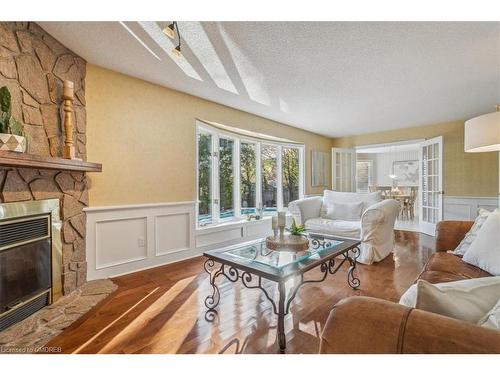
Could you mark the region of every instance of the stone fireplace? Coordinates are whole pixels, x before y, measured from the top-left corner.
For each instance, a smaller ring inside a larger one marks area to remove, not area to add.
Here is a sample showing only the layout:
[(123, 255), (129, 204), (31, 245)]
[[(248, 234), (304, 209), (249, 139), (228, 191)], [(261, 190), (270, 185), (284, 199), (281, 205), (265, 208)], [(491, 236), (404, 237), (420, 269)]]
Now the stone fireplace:
[[(86, 62), (52, 37), (34, 22), (0, 22), (0, 87), (7, 86), (12, 94), (13, 116), (24, 124), (28, 143), (28, 153), (45, 157), (61, 157), (63, 146), (63, 131), (61, 111), (63, 80), (73, 81), (75, 86), (75, 103), (74, 121), (76, 125), (74, 140), (78, 157), (86, 161), (86, 129), (85, 86)], [(60, 208), (62, 253), (61, 277), (63, 294), (67, 294), (86, 282), (87, 268), (85, 250), (86, 219), (83, 210), (88, 204), (88, 193), (89, 181), (85, 172), (29, 168), (20, 168), (0, 165), (0, 203), (32, 201), (51, 199), (58, 199)]]

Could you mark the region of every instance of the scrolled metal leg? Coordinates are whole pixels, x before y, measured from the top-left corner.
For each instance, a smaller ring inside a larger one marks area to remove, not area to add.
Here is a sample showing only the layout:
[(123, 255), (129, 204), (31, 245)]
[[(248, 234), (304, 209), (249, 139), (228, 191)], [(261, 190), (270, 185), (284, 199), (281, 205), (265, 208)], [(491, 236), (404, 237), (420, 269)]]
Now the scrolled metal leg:
[(356, 277), (354, 275), (355, 267), (356, 269), (357, 259), (360, 254), (360, 250), (357, 246), (356, 248), (352, 249), (353, 257), (347, 254), (347, 258), (350, 264), (350, 266), (348, 272), (348, 284), (352, 287), (350, 288), (357, 289), (360, 285), (360, 280)]
[(211, 259), (209, 259), (205, 262), (204, 267), (205, 271), (210, 274), (210, 284), (212, 287), (212, 294), (206, 297), (204, 302), (208, 310), (205, 315), (205, 319), (210, 322), (214, 321), (217, 312), (215, 309), (218, 305), (220, 301), (220, 292), (215, 282), (217, 277), (224, 272), (224, 264), (217, 270), (212, 270), (216, 263)]
[(277, 336), (278, 341), (279, 345), (279, 349), (280, 353), (285, 353), (286, 345), (286, 340), (284, 324), (284, 319), (286, 314), (285, 311), (285, 305), (286, 291), (284, 282), (280, 282), (278, 286), (279, 294), (278, 313)]

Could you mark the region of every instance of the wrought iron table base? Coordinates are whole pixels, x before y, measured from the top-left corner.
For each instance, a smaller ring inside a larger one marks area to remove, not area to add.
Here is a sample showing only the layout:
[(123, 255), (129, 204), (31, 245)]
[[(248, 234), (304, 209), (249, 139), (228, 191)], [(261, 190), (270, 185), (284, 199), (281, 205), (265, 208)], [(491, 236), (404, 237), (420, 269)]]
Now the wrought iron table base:
[[(216, 282), (217, 277), (221, 275), (225, 276), (228, 280), (234, 283), (240, 279), (245, 287), (251, 289), (260, 289), (271, 304), (274, 312), (277, 316), (277, 336), (280, 352), (284, 354), (286, 347), (286, 339), (284, 327), (284, 322), (285, 316), (289, 313), (291, 303), (294, 299), (302, 286), (309, 283), (316, 283), (324, 281), (329, 274), (334, 275), (346, 261), (350, 264), (347, 274), (347, 279), (348, 283), (353, 289), (357, 289), (360, 285), (360, 280), (353, 275), (356, 267), (356, 260), (360, 253), (359, 247), (355, 247), (349, 251), (355, 256), (351, 257), (347, 251), (339, 256), (343, 257), (337, 265), (335, 257), (327, 260), (319, 266), (322, 275), (319, 279), (307, 280), (304, 279), (304, 273), (300, 273), (300, 282), (290, 290), (288, 298), (285, 286), (286, 281), (282, 281), (278, 282), (278, 288), (279, 296), (278, 305), (262, 285), (262, 276), (257, 276), (249, 272), (240, 270), (233, 266), (231, 266), (220, 262), (220, 267), (216, 266), (216, 262), (210, 258), (205, 262), (204, 267), (205, 271), (210, 275), (210, 284), (212, 288), (212, 294), (205, 298), (205, 305), (208, 309), (205, 315), (207, 321), (214, 321), (217, 312), (216, 308), (220, 301), (220, 292)], [(258, 282), (253, 282), (255, 276)]]

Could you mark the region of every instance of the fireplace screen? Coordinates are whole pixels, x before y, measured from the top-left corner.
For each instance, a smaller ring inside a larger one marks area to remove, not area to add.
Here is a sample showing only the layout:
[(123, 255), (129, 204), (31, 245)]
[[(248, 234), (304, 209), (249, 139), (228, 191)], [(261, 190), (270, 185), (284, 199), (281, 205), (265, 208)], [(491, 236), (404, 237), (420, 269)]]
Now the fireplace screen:
[(52, 259), (50, 228), (50, 214), (4, 222), (0, 222), (0, 316), (28, 303), (45, 292), (49, 292), (52, 285), (52, 273), (51, 269)]

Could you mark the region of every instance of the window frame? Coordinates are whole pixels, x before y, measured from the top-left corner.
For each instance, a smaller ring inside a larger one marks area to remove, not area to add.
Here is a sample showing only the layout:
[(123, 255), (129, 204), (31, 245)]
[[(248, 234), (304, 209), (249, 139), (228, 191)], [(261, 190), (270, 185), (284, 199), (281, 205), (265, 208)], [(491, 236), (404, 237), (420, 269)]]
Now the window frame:
[[(304, 198), (305, 188), (305, 145), (301, 144), (290, 143), (259, 139), (258, 137), (254, 137), (236, 134), (215, 128), (197, 120), (195, 137), (196, 149), (195, 165), (196, 171), (196, 203), (195, 207), (196, 221), (197, 228), (215, 226), (224, 223), (241, 220), (247, 216), (241, 213), (241, 175), (240, 160), (241, 142), (255, 144), (256, 174), (256, 188), (255, 201), (257, 209), (262, 201), (262, 177), (261, 148), (263, 144), (274, 146), (278, 148), (277, 161), (277, 181), (278, 185), (277, 194), (277, 211), (286, 211), (288, 207), (283, 207), (283, 192), (282, 183), (283, 179), (282, 170), (282, 156), (283, 148), (293, 148), (298, 149), (299, 161), (299, 199)], [(210, 134), (212, 136), (211, 193), (211, 207), (212, 219), (210, 223), (199, 223), (199, 216), (199, 146), (198, 141), (200, 133)], [(229, 139), (233, 141), (233, 171), (234, 175), (233, 182), (233, 204), (235, 215), (232, 217), (221, 219), (220, 214), (219, 157), (219, 138)], [(264, 216), (272, 215), (273, 211), (269, 212), (264, 212)]]

